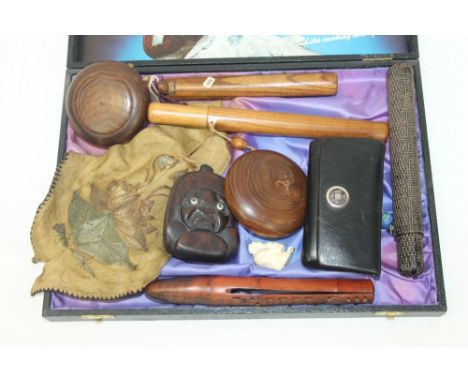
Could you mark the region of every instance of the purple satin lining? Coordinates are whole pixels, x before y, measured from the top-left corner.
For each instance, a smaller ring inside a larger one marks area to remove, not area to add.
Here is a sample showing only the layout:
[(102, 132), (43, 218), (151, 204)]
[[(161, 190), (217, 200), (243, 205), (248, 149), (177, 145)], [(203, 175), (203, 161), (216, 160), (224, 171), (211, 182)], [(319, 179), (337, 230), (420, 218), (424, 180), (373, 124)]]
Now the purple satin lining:
[[(358, 69), (337, 70), (339, 85), (338, 95), (331, 97), (292, 98), (240, 98), (230, 101), (225, 101), (225, 105), (241, 108), (309, 114), (387, 122), (388, 115), (387, 110), (386, 68)], [(383, 229), (381, 242), (382, 272), (380, 278), (374, 278), (375, 290), (375, 305), (428, 305), (437, 303), (437, 296), (429, 218), (428, 213), (421, 144), (418, 140), (420, 174), (423, 208), (424, 244), (425, 272), (416, 279), (402, 277), (397, 270), (396, 244), (390, 235)], [(239, 226), (240, 238), (240, 250), (230, 263), (217, 265), (190, 264), (173, 258), (162, 268), (161, 277), (204, 275), (294, 277), (305, 278), (309, 277), (330, 278), (339, 277), (346, 278), (369, 278), (360, 274), (306, 269), (301, 263), (300, 259), (302, 248), (302, 229), (280, 242), (295, 248), (293, 257), (288, 265), (279, 272), (256, 266), (246, 248), (252, 240), (264, 241)], [(171, 308), (173, 305), (154, 302), (141, 295), (110, 302), (75, 299), (59, 293), (52, 293), (51, 309), (124, 309)], [(246, 135), (249, 144), (259, 149), (270, 149), (281, 153), (292, 159), (307, 173), (308, 157), (308, 150), (311, 139)], [(89, 145), (76, 136), (71, 128), (68, 128), (67, 151), (101, 155), (105, 150)], [(392, 213), (391, 178), (388, 143), (387, 146), (384, 167), (384, 188), (383, 211)], [(234, 151), (233, 159), (241, 156), (242, 152)]]

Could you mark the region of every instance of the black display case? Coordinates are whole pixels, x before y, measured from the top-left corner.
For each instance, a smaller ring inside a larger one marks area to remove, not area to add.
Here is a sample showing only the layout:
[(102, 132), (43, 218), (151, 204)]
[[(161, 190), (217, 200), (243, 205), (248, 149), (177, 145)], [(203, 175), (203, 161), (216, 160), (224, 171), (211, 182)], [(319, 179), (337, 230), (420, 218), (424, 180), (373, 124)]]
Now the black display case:
[[(123, 60), (133, 65), (142, 74), (161, 73), (236, 72), (249, 71), (283, 71), (333, 69), (386, 68), (397, 62), (405, 61), (414, 67), (421, 143), (423, 158), (428, 210), (430, 221), (435, 278), (437, 290), (437, 302), (433, 304), (419, 305), (343, 305), (339, 306), (325, 305), (257, 307), (220, 307), (182, 306), (169, 309), (152, 308), (138, 309), (55, 309), (51, 306), (52, 292), (44, 292), (43, 316), (50, 320), (66, 320), (89, 319), (93, 320), (110, 319), (136, 320), (143, 319), (219, 319), (264, 318), (344, 317), (367, 316), (441, 316), (447, 309), (436, 215), (427, 132), (423, 99), (421, 75), (418, 58), (418, 44), (416, 36), (404, 36), (407, 51), (398, 53), (370, 54), (323, 55), (284, 57), (269, 57), (194, 59), (160, 60)], [(93, 61), (84, 56), (87, 41), (94, 36), (70, 36), (69, 43), (65, 87), (65, 93), (72, 78), (82, 68)], [(60, 133), (60, 140), (58, 152), (58, 162), (64, 157), (66, 149), (66, 140), (68, 120), (64, 108)]]

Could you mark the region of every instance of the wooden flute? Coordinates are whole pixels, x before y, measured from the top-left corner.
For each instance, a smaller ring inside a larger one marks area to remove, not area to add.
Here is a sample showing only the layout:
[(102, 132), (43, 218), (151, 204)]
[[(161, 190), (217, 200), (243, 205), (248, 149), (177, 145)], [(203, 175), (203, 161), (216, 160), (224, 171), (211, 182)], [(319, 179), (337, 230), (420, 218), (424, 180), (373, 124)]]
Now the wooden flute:
[(374, 298), (374, 287), (372, 281), (367, 279), (360, 280), (348, 279), (309, 279), (287, 278), (251, 277), (203, 276), (196, 277), (180, 277), (155, 281), (146, 287), (145, 292), (149, 298), (165, 303), (180, 304), (197, 304), (215, 306), (267, 306), (276, 305), (323, 304), (359, 304), (372, 303)]
[(148, 106), (148, 121), (152, 123), (197, 128), (207, 128), (212, 127), (220, 131), (238, 133), (250, 133), (266, 135), (274, 135), (313, 138), (340, 137), (369, 138), (386, 141), (388, 135), (388, 127), (386, 123), (369, 121), (288, 113), (240, 109), (213, 106), (195, 105), (182, 105), (166, 103), (153, 103)]

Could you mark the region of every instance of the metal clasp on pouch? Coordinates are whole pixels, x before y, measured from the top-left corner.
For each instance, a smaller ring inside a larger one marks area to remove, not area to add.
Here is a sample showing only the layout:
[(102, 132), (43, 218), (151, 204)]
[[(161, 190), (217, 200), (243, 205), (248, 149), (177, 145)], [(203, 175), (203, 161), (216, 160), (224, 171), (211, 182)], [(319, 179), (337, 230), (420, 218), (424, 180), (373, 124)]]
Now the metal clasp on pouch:
[(115, 316), (113, 315), (81, 315), (81, 319), (86, 320), (93, 320), (97, 322), (101, 322), (105, 320), (115, 319)]

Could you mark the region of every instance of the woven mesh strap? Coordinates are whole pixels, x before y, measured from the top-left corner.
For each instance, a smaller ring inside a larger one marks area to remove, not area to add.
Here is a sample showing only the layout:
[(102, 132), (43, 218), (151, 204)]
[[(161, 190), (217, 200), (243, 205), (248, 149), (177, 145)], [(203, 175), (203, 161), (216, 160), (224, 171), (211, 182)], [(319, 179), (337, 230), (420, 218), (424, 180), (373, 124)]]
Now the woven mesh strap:
[(419, 176), (416, 123), (416, 103), (413, 67), (407, 63), (393, 65), (390, 69), (388, 75), (388, 96), (392, 182), (394, 222), (394, 234), (397, 243), (398, 263), (399, 272), (403, 275), (414, 277), (422, 273), (424, 268), (422, 246), (423, 235), (422, 222), (422, 206)]

